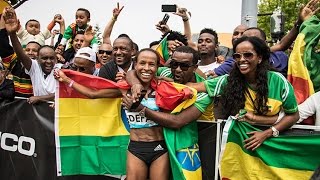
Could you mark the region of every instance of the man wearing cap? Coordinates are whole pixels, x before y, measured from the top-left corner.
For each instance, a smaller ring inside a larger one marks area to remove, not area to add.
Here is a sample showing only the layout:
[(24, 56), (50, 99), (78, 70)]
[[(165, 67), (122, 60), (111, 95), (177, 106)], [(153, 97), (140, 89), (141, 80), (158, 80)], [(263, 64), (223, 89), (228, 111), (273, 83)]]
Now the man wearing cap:
[(96, 53), (89, 47), (83, 47), (78, 50), (75, 56), (74, 62), (71, 66), (71, 67), (73, 70), (96, 76), (98, 76), (98, 71), (95, 67), (96, 59)]

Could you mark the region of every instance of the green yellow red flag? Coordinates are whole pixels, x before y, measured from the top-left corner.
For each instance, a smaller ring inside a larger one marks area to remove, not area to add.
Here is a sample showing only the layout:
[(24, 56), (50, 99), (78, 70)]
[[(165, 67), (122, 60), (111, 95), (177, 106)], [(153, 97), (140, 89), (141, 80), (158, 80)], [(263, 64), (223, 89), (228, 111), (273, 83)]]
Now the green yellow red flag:
[[(111, 174), (112, 175), (126, 175), (126, 152), (129, 141), (129, 125), (124, 111), (121, 107), (121, 98), (111, 98), (89, 99), (76, 91), (64, 83), (58, 83), (56, 94), (55, 123), (56, 150), (57, 164), (57, 173), (59, 176), (80, 174), (93, 175)], [(151, 86), (156, 92), (156, 102), (159, 107), (174, 112), (179, 112), (191, 106), (196, 101), (196, 90), (189, 88), (186, 86), (170, 82), (160, 81), (152, 81)], [(118, 88), (127, 89), (130, 87), (124, 82), (116, 83), (102, 78), (73, 71), (69, 70), (63, 70), (66, 75), (78, 83), (93, 89), (97, 89)], [(185, 137), (179, 141), (184, 141)]]
[(317, 154), (320, 147), (320, 134), (296, 135), (281, 135), (275, 138), (271, 137), (265, 140), (261, 146), (254, 151), (245, 149), (243, 141), (249, 137), (248, 132), (257, 131), (262, 131), (259, 129), (252, 126), (248, 123), (229, 119), (227, 122), (223, 131), (222, 146), (220, 166), (220, 174), (222, 179), (253, 179), (257, 180), (272, 179), (288, 179), (293, 180), (310, 179), (313, 172), (320, 164), (320, 158)]

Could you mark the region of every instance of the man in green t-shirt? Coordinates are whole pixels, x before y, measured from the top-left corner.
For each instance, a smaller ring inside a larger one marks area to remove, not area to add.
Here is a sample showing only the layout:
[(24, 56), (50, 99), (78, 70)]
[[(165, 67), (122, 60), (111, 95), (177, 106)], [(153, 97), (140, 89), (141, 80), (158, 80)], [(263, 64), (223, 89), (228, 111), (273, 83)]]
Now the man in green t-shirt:
[[(157, 76), (170, 78), (174, 79), (175, 84), (176, 83), (185, 84), (189, 82), (202, 82), (206, 80), (200, 75), (196, 72), (197, 66), (197, 65), (188, 68), (189, 64), (193, 64), (192, 59), (188, 62), (183, 61), (180, 63), (188, 63), (186, 64), (182, 64), (182, 66), (186, 66), (181, 69), (181, 65), (178, 69), (179, 60), (173, 59), (176, 60), (172, 63), (169, 64), (171, 68), (165, 67), (159, 67), (157, 72)], [(213, 113), (213, 109), (212, 100), (208, 95), (207, 93), (198, 93), (197, 96), (197, 100), (194, 104), (201, 113), (201, 115), (199, 119), (208, 121), (212, 121), (214, 120)], [(178, 54), (178, 59), (181, 54), (181, 53), (188, 54), (187, 52), (177, 52), (176, 57)], [(188, 48), (181, 48), (184, 49), (190, 49)], [(186, 69), (187, 70), (182, 70), (182, 69)]]

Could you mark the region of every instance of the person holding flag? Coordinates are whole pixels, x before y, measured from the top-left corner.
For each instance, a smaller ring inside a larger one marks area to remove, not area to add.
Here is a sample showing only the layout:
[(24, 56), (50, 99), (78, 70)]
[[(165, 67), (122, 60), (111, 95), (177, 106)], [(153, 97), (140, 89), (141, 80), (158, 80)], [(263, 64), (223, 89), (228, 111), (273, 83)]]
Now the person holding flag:
[(156, 49), (156, 50), (160, 55), (161, 59), (160, 60), (161, 65), (166, 65), (170, 57), (173, 53), (177, 47), (182, 46), (187, 46), (188, 44), (188, 42), (185, 35), (183, 35), (179, 32), (175, 31), (169, 31), (164, 34), (159, 44)]
[[(232, 116), (237, 115), (233, 121), (229, 120), (233, 124), (225, 127), (231, 127), (225, 132), (230, 132), (232, 127), (239, 126), (243, 126), (247, 125), (240, 113), (253, 112), (252, 121), (259, 122), (263, 122), (263, 119), (258, 119), (260, 116), (264, 118), (277, 115), (282, 109), (286, 115), (277, 123), (269, 122), (260, 123), (271, 127), (261, 130), (256, 130), (248, 129), (240, 132), (245, 136), (238, 138), (240, 143), (235, 143), (235, 139), (229, 139), (229, 137), (221, 159), (221, 177), (231, 179), (242, 179), (245, 177), (250, 178), (259, 179), (259, 173), (252, 173), (247, 169), (251, 165), (245, 166), (234, 162), (240, 162), (240, 158), (244, 157), (243, 152), (245, 152), (245, 155), (252, 154), (257, 155), (270, 147), (270, 142), (266, 141), (272, 138), (277, 138), (280, 132), (287, 130), (298, 121), (299, 117), (298, 107), (292, 86), (285, 78), (282, 74), (270, 70), (269, 58), (270, 56), (270, 48), (260, 38), (252, 36), (244, 36), (235, 41), (233, 48), (235, 52), (232, 57), (237, 61), (230, 74), (222, 76), (199, 83), (189, 85), (201, 92), (207, 92), (212, 98), (221, 94), (221, 103), (226, 116)], [(280, 161), (285, 161), (282, 156)], [(241, 152), (232, 150), (241, 150)], [(236, 136), (229, 136), (231, 138)], [(261, 163), (268, 163), (260, 161)]]
[[(289, 128), (298, 121), (299, 117), (298, 108), (292, 85), (279, 73), (269, 70), (271, 66), (267, 63), (270, 56), (270, 49), (260, 38), (243, 36), (235, 42), (234, 47), (235, 52), (233, 57), (236, 61), (236, 65), (230, 73), (230, 75), (225, 75), (199, 83), (190, 85), (201, 92), (207, 92), (212, 97), (219, 95), (222, 95), (221, 101), (225, 110), (224, 113), (228, 116), (238, 114), (241, 109), (246, 109), (246, 111), (253, 112), (254, 115), (271, 116), (278, 114), (282, 108), (285, 114), (281, 121), (274, 125), (271, 122), (272, 127), (264, 131), (258, 132), (250, 132), (251, 137), (245, 140), (245, 149), (254, 150), (261, 146), (266, 139), (272, 136), (276, 137), (276, 134)], [(252, 119), (259, 117), (257, 116)]]
[[(146, 118), (144, 114), (146, 107), (136, 112), (127, 111), (127, 117), (130, 128), (130, 140), (127, 155), (127, 179), (147, 179), (148, 177), (151, 179), (168, 179), (169, 177), (170, 168), (167, 150), (162, 131), (162, 127), (150, 119)], [(147, 99), (142, 99), (140, 104), (143, 104), (149, 108), (158, 111), (163, 108), (170, 109), (170, 105), (167, 101), (171, 99), (171, 107), (176, 107), (176, 105), (185, 100), (189, 102), (187, 104), (191, 105), (195, 100), (194, 92), (188, 88), (184, 87), (177, 96), (177, 91), (173, 92), (171, 95), (166, 92), (159, 92), (164, 86), (169, 87), (167, 82), (158, 82), (154, 79), (160, 58), (156, 51), (148, 48), (140, 50), (136, 57), (135, 68), (137, 76), (147, 91), (146, 95)], [(71, 87), (80, 93), (90, 98), (110, 98), (122, 96), (122, 94), (130, 94), (130, 91), (115, 89), (103, 89), (95, 90), (82, 85), (67, 77), (63, 71), (60, 70), (56, 72), (56, 77), (59, 81), (64, 83)], [(155, 99), (156, 95), (167, 102), (159, 103), (159, 99)], [(172, 100), (173, 95), (176, 98)]]
[[(201, 159), (206, 158), (211, 158), (212, 154), (205, 154), (208, 156), (202, 156), (200, 144), (198, 144), (198, 129), (196, 120), (199, 119), (209, 121), (207, 122), (214, 121), (213, 112), (213, 106), (212, 99), (205, 93), (197, 93), (197, 100), (192, 106), (180, 112), (171, 112), (173, 113), (155, 111), (147, 107), (145, 111), (145, 116), (153, 120), (163, 126), (167, 146), (169, 151), (169, 155), (172, 174), (174, 179), (202, 179), (202, 168), (212, 168), (210, 167), (202, 167)], [(199, 55), (197, 51), (188, 46), (182, 46), (176, 48), (172, 56), (172, 59), (170, 63), (170, 68), (166, 67), (159, 67), (157, 74), (160, 77), (173, 78), (175, 83), (186, 84), (189, 82), (193, 82), (193, 83), (206, 81), (203, 77), (196, 72)], [(126, 77), (128, 82), (132, 84), (132, 88), (133, 96), (129, 99), (124, 100), (126, 107), (130, 108), (134, 100), (142, 91), (143, 87), (135, 75), (134, 71), (129, 71)], [(140, 109), (144, 108), (144, 106), (140, 105)]]

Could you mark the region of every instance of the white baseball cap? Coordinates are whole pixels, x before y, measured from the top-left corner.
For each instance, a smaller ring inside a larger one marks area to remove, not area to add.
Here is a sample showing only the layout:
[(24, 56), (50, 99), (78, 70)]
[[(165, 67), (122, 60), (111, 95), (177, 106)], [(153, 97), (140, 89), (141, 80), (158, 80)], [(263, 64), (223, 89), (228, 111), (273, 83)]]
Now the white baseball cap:
[(93, 49), (92, 49), (89, 47), (82, 47), (84, 48), (80, 48), (77, 52), (75, 56), (75, 58), (83, 58), (93, 62), (96, 63), (96, 54)]

